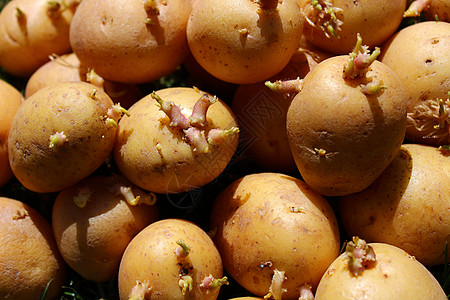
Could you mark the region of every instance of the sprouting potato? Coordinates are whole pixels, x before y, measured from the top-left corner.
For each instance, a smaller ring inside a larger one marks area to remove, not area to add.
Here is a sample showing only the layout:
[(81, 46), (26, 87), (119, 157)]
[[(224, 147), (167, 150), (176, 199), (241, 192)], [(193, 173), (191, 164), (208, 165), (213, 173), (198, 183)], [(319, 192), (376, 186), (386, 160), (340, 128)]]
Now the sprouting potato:
[(195, 224), (181, 219), (165, 219), (153, 223), (141, 231), (129, 244), (121, 260), (118, 277), (120, 300), (135, 299), (216, 299), (222, 285), (228, 284), (227, 278), (222, 276), (222, 261), (220, 255), (208, 234)]
[(126, 116), (120, 120), (114, 150), (114, 158), (122, 174), (139, 187), (157, 193), (178, 193), (188, 191), (202, 186), (216, 179), (229, 163), (237, 147), (238, 139), (238, 130), (234, 115), (228, 106), (218, 98), (194, 88), (168, 88), (153, 92), (137, 102), (129, 109), (130, 117)]
[(355, 236), (346, 246), (346, 251), (337, 258), (329, 267), (319, 283), (314, 299), (318, 300), (383, 299), (424, 299), (443, 300), (447, 299), (446, 295), (436, 279), (425, 267), (412, 256), (400, 248), (384, 243), (368, 243)]
[(72, 18), (79, 1), (75, 0), (56, 1), (42, 0), (15, 0), (9, 2), (0, 13), (0, 66), (7, 72), (16, 76), (26, 77), (30, 76), (33, 72), (49, 60), (49, 55), (56, 54), (61, 55), (70, 52), (69, 31)]
[(334, 56), (321, 62), (304, 77), (302, 90), (295, 96), (287, 113), (287, 133), (293, 156), (301, 175), (307, 184), (323, 195), (332, 196), (349, 194), (363, 190), (375, 180), (394, 158), (404, 139), (406, 128), (406, 101), (404, 87), (398, 77), (387, 65), (375, 60), (380, 50), (376, 49), (370, 54), (365, 46), (362, 46), (362, 40), (358, 36), (358, 41), (353, 52), (349, 55)]
[(213, 239), (221, 254), (225, 269), (232, 278), (248, 291), (258, 296), (272, 296), (276, 299), (298, 299), (302, 289), (308, 287), (313, 291), (326, 269), (339, 254), (339, 231), (335, 215), (325, 198), (313, 190), (300, 180), (280, 173), (259, 173), (244, 176), (231, 184), (220, 193), (214, 202), (210, 218), (210, 228), (215, 233)]
[(100, 176), (88, 177), (75, 185), (60, 191), (54, 203), (52, 213), (52, 226), (56, 242), (62, 256), (68, 265), (86, 279), (101, 282), (109, 280), (117, 274), (122, 255), (132, 238), (147, 226), (158, 219), (158, 210), (155, 204), (156, 196), (143, 191), (121, 177), (117, 176)]
[(114, 105), (112, 101), (108, 95), (91, 84), (82, 82), (65, 82), (43, 88), (24, 101), (19, 108), (12, 122), (8, 142), (8, 152), (11, 168), (16, 178), (27, 188), (33, 191), (42, 193), (59, 191), (72, 185), (89, 175), (102, 165), (113, 149), (117, 123), (122, 113), (122, 109)]

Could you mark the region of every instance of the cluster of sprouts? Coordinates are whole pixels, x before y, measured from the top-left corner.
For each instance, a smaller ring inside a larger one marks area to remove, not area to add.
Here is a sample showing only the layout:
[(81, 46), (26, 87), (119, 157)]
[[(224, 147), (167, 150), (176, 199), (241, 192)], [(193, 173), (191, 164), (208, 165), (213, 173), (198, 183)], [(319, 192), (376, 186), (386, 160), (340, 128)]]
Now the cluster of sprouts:
[(217, 145), (223, 142), (229, 136), (237, 134), (240, 130), (236, 127), (232, 127), (229, 129), (224, 130), (215, 128), (206, 131), (207, 121), (206, 114), (209, 107), (217, 101), (217, 98), (205, 93), (204, 92), (194, 105), (192, 110), (192, 114), (188, 117), (183, 114), (181, 107), (170, 101), (164, 100), (154, 92), (150, 96), (157, 101), (160, 106), (160, 109), (166, 114), (170, 121), (170, 126), (180, 128), (183, 132), (188, 141), (194, 148), (194, 150), (204, 153), (209, 153), (214, 145)]
[(369, 245), (362, 239), (358, 237), (353, 237), (352, 241), (348, 242), (346, 246), (345, 254), (348, 259), (348, 267), (351, 274), (356, 277), (362, 274), (364, 270), (369, 269), (375, 266), (376, 262), (376, 256), (373, 248)]
[(343, 11), (341, 8), (333, 7), (332, 2), (325, 0), (311, 0), (309, 4), (305, 8), (305, 18), (309, 25), (313, 27), (322, 30), (327, 38), (331, 36), (339, 38), (339, 34), (337, 33), (341, 30), (340, 26), (344, 23), (336, 16)]

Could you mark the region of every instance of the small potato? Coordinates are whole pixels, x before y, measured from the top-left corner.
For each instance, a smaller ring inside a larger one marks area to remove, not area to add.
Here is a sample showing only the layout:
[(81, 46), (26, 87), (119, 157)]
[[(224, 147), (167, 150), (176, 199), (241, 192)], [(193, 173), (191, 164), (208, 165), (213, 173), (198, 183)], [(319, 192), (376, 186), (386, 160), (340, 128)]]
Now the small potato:
[(91, 84), (80, 82), (64, 82), (43, 88), (24, 101), (18, 110), (12, 122), (8, 142), (8, 152), (11, 169), (19, 181), (27, 188), (36, 192), (54, 192), (59, 191), (72, 185), (89, 175), (105, 162), (112, 150), (116, 131), (114, 124), (118, 121), (118, 116), (115, 112), (115, 108), (109, 96)]
[(0, 186), (5, 185), (13, 176), (10, 166), (8, 156), (8, 138), (11, 124), (14, 116), (19, 107), (23, 101), (23, 97), (21, 93), (14, 87), (8, 83), (0, 79), (0, 105), (2, 109), (0, 116)]
[(276, 277), (284, 272), (278, 283), (279, 291), (286, 290), (282, 295), (283, 299), (298, 299), (302, 286), (308, 285), (315, 289), (322, 275), (335, 258), (339, 255), (340, 242), (338, 226), (335, 215), (326, 199), (298, 179), (278, 173), (260, 173), (245, 176), (233, 183), (220, 193), (214, 202), (210, 219), (210, 228), (216, 233), (213, 239), (222, 256), (225, 270), (244, 288), (253, 294), (262, 297), (271, 292), (276, 299)]
[[(117, 273), (122, 255), (131, 239), (144, 228), (158, 219), (158, 208), (152, 204), (157, 199), (118, 176), (96, 176), (89, 177), (73, 186), (63, 190), (59, 193), (55, 201), (52, 212), (52, 227), (59, 250), (66, 263), (83, 277), (87, 279), (99, 282), (109, 280)], [(147, 200), (147, 203), (142, 203), (142, 200)]]
[(9, 2), (0, 13), (0, 66), (7, 72), (15, 76), (28, 77), (38, 68), (48, 61), (51, 54), (64, 54), (70, 52), (69, 30), (73, 14), (78, 4), (76, 0), (59, 1), (37, 0), (15, 0)]
[(415, 256), (417, 260), (426, 265), (443, 264), (445, 260), (444, 252), (446, 245), (450, 243), (450, 157), (436, 148), (431, 146), (415, 144), (404, 144), (392, 162), (373, 184), (361, 192), (339, 198), (339, 210), (343, 226), (350, 235), (357, 235), (369, 242), (379, 242), (392, 244)]
[(53, 235), (51, 227), (47, 220), (31, 207), (15, 199), (0, 197), (0, 298), (17, 300), (28, 299), (41, 299), (48, 283), (49, 285), (45, 299), (54, 299), (58, 297), (66, 276), (66, 268), (64, 262), (59, 253)]
[(156, 222), (143, 229), (130, 243), (126, 249), (121, 261), (118, 278), (120, 300), (137, 299), (217, 299), (221, 284), (226, 284), (226, 278), (222, 278), (222, 261), (218, 251), (208, 234), (195, 224), (185, 220), (177, 219), (166, 219)]
[[(347, 251), (339, 256), (329, 267), (320, 282), (315, 295), (315, 300), (342, 300), (365, 299), (424, 299), (443, 300), (447, 299), (446, 295), (436, 279), (428, 270), (411, 255), (399, 248), (388, 244), (380, 243), (366, 244), (371, 247), (373, 251), (370, 255), (376, 259), (372, 262), (364, 261), (366, 257), (356, 259), (362, 259), (363, 266), (356, 275), (352, 269), (354, 258), (353, 254), (349, 255)], [(354, 252), (354, 255), (361, 256)]]

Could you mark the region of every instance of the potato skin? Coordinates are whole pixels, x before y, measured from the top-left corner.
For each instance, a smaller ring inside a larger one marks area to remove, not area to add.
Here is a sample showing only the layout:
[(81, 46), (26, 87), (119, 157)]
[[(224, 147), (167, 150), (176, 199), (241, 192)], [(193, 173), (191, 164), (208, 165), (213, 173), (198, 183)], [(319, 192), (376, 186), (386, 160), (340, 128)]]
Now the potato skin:
[[(339, 55), (350, 53), (353, 49), (356, 42), (357, 33), (360, 34), (365, 44), (371, 47), (380, 46), (397, 30), (403, 18), (403, 13), (406, 7), (407, 1), (403, 0), (380, 1), (370, 0), (349, 1), (347, 0), (333, 0), (331, 5), (340, 8), (344, 11), (336, 15), (344, 23), (340, 26), (341, 30), (337, 32), (339, 38), (333, 36), (327, 37), (321, 29), (313, 27), (307, 22), (305, 22), (304, 29), (304, 35), (310, 42), (326, 51)], [(299, 0), (301, 6), (304, 12), (308, 15), (308, 11), (311, 10), (311, 1), (307, 0)], [(308, 5), (309, 9), (305, 9)]]
[(58, 296), (65, 279), (66, 273), (65, 265), (59, 253), (48, 221), (35, 210), (27, 205), (15, 199), (0, 197), (0, 299), (41, 299), (47, 284), (51, 279), (46, 299), (56, 299)]
[[(100, 282), (109, 280), (117, 274), (118, 269), (122, 255), (131, 239), (144, 228), (158, 219), (158, 207), (144, 204), (133, 206), (127, 203), (123, 196), (119, 191), (119, 186), (131, 187), (135, 196), (144, 196), (145, 192), (117, 176), (96, 176), (87, 178), (73, 186), (61, 191), (56, 198), (52, 212), (52, 226), (56, 242), (62, 256), (68, 265), (86, 279)], [(89, 199), (85, 207), (79, 208), (73, 200), (83, 190), (90, 193)]]
[[(245, 176), (229, 185), (214, 201), (210, 219), (210, 228), (216, 232), (213, 239), (222, 256), (225, 270), (243, 287), (253, 294), (261, 297), (268, 294), (274, 270), (284, 271), (287, 278), (281, 286), (287, 290), (282, 299), (298, 299), (300, 286), (308, 284), (315, 288), (326, 269), (339, 254), (339, 230), (335, 216), (328, 202), (322, 196), (315, 192), (303, 182), (293, 177), (278, 173), (258, 173)], [(297, 208), (298, 212), (291, 211)]]
[(374, 268), (364, 270), (360, 276), (356, 277), (351, 274), (348, 268), (348, 258), (342, 253), (330, 266), (322, 278), (317, 289), (315, 296), (315, 300), (333, 299), (331, 300), (372, 299), (428, 299), (445, 300), (447, 298), (442, 288), (438, 282), (428, 270), (412, 256), (399, 248), (388, 244), (380, 243), (369, 244), (375, 252), (377, 262)]
[[(114, 158), (122, 174), (135, 184), (144, 189), (158, 193), (177, 193), (187, 191), (204, 185), (215, 179), (225, 168), (236, 150), (238, 141), (238, 134), (230, 136), (221, 144), (217, 145), (208, 153), (201, 153), (186, 141), (184, 134), (180, 129), (169, 125), (170, 120), (160, 108), (156, 100), (148, 95), (135, 103), (129, 110), (131, 117), (124, 117), (120, 120), (114, 150)], [(202, 96), (203, 92), (190, 88), (167, 88), (156, 92), (161, 98), (179, 105), (187, 111), (191, 111), (196, 101)], [(237, 124), (230, 108), (223, 102), (219, 100), (210, 106), (207, 113), (207, 130), (212, 128), (229, 129)]]
[(23, 100), (23, 96), (16, 88), (5, 81), (0, 80), (0, 105), (2, 109), (0, 116), (0, 187), (6, 184), (13, 176), (9, 162), (8, 153), (8, 138), (11, 125), (14, 116), (16, 112), (21, 104)]
[[(260, 6), (256, 1), (240, 0), (227, 1), (217, 0), (199, 0), (195, 5), (190, 16), (187, 27), (187, 37), (190, 50), (197, 61), (203, 68), (216, 77), (224, 81), (239, 84), (248, 84), (263, 81), (281, 71), (287, 64), (292, 56), (298, 48), (303, 29), (303, 18), (296, 0), (285, 0), (278, 3), (277, 12), (258, 12)], [(239, 30), (247, 30), (246, 34)]]
[[(343, 79), (343, 69), (348, 59), (347, 55), (333, 57), (321, 62), (305, 77), (302, 90), (293, 100), (287, 114), (287, 131), (292, 152), (298, 168), (306, 183), (321, 194), (329, 196), (345, 195), (363, 190), (372, 183), (391, 162), (403, 142), (406, 128), (406, 112), (405, 93), (402, 85), (395, 73), (382, 63), (375, 60), (366, 76), (382, 81), (387, 88), (379, 95), (367, 95), (361, 92), (359, 85), (365, 82), (365, 78), (349, 80)], [(324, 156), (319, 155), (315, 149), (322, 149), (326, 151)]]
[[(143, 282), (148, 281), (152, 289), (145, 299), (189, 299), (216, 299), (220, 289), (214, 289), (207, 292), (199, 286), (205, 277), (211, 274), (216, 279), (222, 277), (222, 261), (220, 255), (210, 237), (199, 227), (193, 223), (180, 219), (164, 219), (151, 224), (141, 231), (129, 244), (123, 256), (120, 266), (118, 279), (120, 299), (127, 300), (133, 287), (137, 281)], [(193, 279), (193, 288), (190, 294), (183, 295), (179, 286), (180, 261), (184, 267), (186, 262), (193, 268), (190, 272)], [(186, 261), (178, 259), (174, 251), (178, 248), (177, 240), (181, 240), (191, 248)]]
[[(109, 109), (113, 104), (109, 96), (91, 84), (80, 82), (65, 82), (46, 87), (35, 93), (20, 106), (12, 122), (8, 142), (8, 151), (11, 168), (15, 176), (27, 188), (36, 192), (56, 192), (72, 185), (89, 175), (101, 165), (112, 151), (116, 130), (115, 126), (109, 126), (104, 122)], [(67, 138), (60, 144), (50, 148), (50, 136), (63, 131)], [(97, 90), (94, 100), (91, 95), (94, 90)]]
[[(63, 11), (59, 11), (55, 17), (50, 17), (47, 12), (49, 5), (47, 0), (16, 0), (8, 3), (0, 13), (0, 65), (4, 70), (13, 75), (23, 77), (28, 77), (38, 68), (49, 60), (48, 56), (52, 54), (64, 54), (70, 51), (69, 33), (69, 29), (73, 14), (76, 9), (76, 2), (72, 1), (65, 1), (70, 6)], [(17, 8), (24, 12), (24, 17), (20, 19), (17, 18)]]
[(439, 121), (436, 117), (432, 118), (426, 114), (415, 115), (416, 110), (423, 110), (428, 113), (438, 114), (438, 105), (432, 109), (426, 100), (433, 100), (442, 99), (448, 113), (450, 109), (450, 100), (446, 101), (450, 87), (450, 78), (449, 74), (450, 64), (450, 57), (447, 52), (450, 47), (450, 24), (446, 22), (427, 21), (408, 26), (395, 34), (383, 45), (380, 60), (394, 71), (400, 79), (405, 88), (408, 118), (406, 137), (409, 142), (432, 145), (443, 145), (450, 144), (450, 126), (447, 119), (442, 129), (435, 128)]
[[(173, 71), (183, 60), (187, 53), (188, 49), (186, 38), (186, 26), (191, 8), (190, 0), (155, 1), (160, 14), (154, 15), (146, 12), (142, 1), (110, 0), (99, 1), (95, 0), (83, 0), (79, 6), (71, 24), (70, 41), (73, 51), (79, 58), (82, 64), (94, 69), (102, 78), (125, 83), (143, 83), (152, 81)], [(146, 18), (151, 18), (156, 24), (146, 24)]]
[(417, 258), (417, 260), (426, 265), (441, 264), (445, 263), (445, 258), (442, 254), (445, 250), (446, 243), (450, 243), (450, 178), (450, 158), (436, 148), (431, 146), (415, 144), (404, 144), (393, 161), (373, 184), (361, 192), (339, 198), (339, 210), (343, 226), (350, 235), (357, 235), (369, 242), (379, 242), (388, 243), (401, 248)]

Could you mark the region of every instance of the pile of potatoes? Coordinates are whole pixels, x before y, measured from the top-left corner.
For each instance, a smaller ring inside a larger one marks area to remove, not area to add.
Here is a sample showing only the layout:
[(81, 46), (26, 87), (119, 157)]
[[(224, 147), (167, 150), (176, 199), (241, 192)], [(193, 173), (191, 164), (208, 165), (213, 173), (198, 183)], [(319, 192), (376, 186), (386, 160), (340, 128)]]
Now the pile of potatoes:
[(450, 7), (445, 1), (305, 0), (54, 0), (13, 0), (0, 2), (0, 192), (0, 298), (5, 299), (346, 299), (447, 299), (449, 286), (450, 188)]

